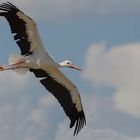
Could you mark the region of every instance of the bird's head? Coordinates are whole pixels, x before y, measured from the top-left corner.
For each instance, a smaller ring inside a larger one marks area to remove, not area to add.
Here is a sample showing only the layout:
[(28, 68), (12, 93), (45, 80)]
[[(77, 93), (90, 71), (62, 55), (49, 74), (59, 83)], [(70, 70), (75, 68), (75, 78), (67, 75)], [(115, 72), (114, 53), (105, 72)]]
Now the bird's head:
[(66, 67), (70, 68), (81, 71), (81, 69), (75, 65), (70, 61), (68, 60), (66, 60), (64, 61), (58, 64), (60, 64), (60, 67)]

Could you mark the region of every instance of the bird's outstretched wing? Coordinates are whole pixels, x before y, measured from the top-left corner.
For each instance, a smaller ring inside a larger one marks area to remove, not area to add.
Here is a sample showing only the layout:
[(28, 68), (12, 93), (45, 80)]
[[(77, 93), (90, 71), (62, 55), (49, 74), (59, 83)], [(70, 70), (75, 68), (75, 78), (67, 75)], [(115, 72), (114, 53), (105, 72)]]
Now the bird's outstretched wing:
[(30, 71), (34, 73), (36, 77), (41, 78), (41, 80), (40, 81), (43, 86), (56, 97), (58, 101), (61, 105), (66, 114), (69, 118), (71, 122), (70, 124), (70, 128), (73, 128), (71, 127), (75, 126), (74, 135), (77, 135), (78, 133), (83, 127), (86, 123), (85, 115), (83, 109), (80, 96), (77, 88), (65, 75), (56, 68), (46, 68), (46, 70), (38, 69), (30, 69)]
[(43, 46), (37, 29), (36, 24), (31, 18), (26, 15), (20, 10), (15, 6), (9, 2), (1, 4), (0, 5), (0, 16), (2, 16), (6, 18), (10, 26), (11, 30), (11, 31), (14, 35), (14, 39), (19, 47), (22, 55), (30, 55), (36, 51), (37, 52), (41, 51), (44, 52), (45, 50)]

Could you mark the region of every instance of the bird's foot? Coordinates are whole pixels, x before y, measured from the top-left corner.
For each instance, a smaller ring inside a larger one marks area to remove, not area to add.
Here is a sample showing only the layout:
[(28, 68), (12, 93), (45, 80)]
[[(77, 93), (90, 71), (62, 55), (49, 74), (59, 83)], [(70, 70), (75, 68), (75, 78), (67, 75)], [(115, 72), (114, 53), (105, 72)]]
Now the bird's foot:
[(0, 71), (3, 71), (4, 69), (4, 68), (1, 64), (0, 66)]

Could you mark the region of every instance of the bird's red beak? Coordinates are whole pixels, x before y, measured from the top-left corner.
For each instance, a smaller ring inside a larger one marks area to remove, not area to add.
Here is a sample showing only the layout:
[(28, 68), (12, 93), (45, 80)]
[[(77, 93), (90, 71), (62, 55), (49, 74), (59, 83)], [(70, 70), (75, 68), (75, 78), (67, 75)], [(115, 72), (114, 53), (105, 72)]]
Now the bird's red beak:
[(73, 63), (72, 65), (71, 63), (70, 68), (80, 71), (82, 71), (82, 69), (81, 69), (75, 65)]

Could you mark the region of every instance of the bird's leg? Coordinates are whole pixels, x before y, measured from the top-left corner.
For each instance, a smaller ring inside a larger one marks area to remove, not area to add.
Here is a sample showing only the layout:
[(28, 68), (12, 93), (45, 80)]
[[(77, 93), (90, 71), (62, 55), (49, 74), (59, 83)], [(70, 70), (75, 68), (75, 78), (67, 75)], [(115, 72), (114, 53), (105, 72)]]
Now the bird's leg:
[(10, 66), (11, 65), (0, 65), (0, 71), (2, 71), (11, 69)]
[(0, 66), (0, 71), (3, 71), (4, 69), (4, 68), (1, 64)]
[(29, 68), (26, 66), (22, 66), (20, 65), (25, 63), (25, 61), (22, 61), (14, 64), (8, 65), (0, 65), (0, 71), (9, 70), (11, 70), (21, 68)]

